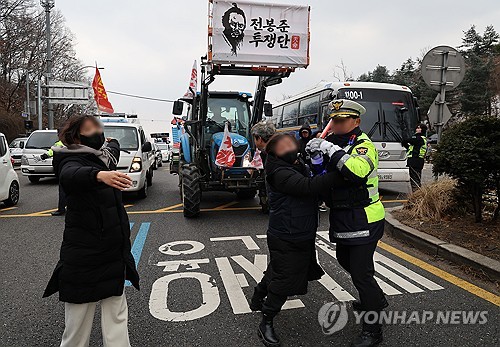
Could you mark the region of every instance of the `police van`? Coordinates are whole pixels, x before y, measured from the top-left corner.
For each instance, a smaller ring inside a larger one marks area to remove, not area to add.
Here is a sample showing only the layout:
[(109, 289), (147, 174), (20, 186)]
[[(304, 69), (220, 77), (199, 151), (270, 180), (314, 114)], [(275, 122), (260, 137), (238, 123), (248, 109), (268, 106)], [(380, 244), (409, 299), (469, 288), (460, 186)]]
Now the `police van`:
[(124, 116), (106, 116), (104, 117), (99, 117), (104, 126), (104, 133), (106, 137), (110, 137), (118, 140), (121, 150), (120, 159), (116, 170), (127, 174), (132, 179), (132, 186), (124, 191), (127, 192), (137, 192), (139, 198), (146, 198), (148, 187), (152, 186), (153, 172), (153, 166), (155, 158), (154, 152), (152, 149), (152, 144), (146, 135), (142, 127), (137, 122), (135, 118), (131, 118)]

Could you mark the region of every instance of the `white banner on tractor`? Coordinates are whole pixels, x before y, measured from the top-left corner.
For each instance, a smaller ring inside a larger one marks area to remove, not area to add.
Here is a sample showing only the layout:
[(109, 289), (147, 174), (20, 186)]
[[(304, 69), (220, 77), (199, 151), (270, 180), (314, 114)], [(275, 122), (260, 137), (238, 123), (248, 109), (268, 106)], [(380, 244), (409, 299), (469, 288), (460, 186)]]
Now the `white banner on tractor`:
[(309, 63), (309, 14), (310, 8), (306, 6), (271, 4), (266, 3), (232, 0), (209, 0), (212, 4), (209, 8), (209, 60), (215, 64), (228, 64), (279, 67), (307, 67)]

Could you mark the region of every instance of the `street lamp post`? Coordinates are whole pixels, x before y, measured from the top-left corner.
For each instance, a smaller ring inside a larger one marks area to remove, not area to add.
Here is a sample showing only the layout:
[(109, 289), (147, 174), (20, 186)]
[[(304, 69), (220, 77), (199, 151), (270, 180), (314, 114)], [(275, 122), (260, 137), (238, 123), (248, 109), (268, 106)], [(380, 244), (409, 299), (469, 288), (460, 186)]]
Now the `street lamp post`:
[[(75, 76), (75, 78), (77, 77), (77, 73), (85, 69), (92, 68), (96, 68), (96, 66), (88, 65), (86, 66), (84, 66), (79, 68), (73, 72)], [(105, 68), (103, 67), (97, 67), (97, 69), (102, 70)]]
[(47, 88), (48, 118), (48, 128), (53, 130), (54, 126), (53, 107), (50, 101), (49, 96), (49, 89), (52, 70), (51, 40), (51, 34), (50, 29), (51, 25), (50, 20), (50, 14), (51, 10), (55, 5), (55, 0), (40, 0), (40, 4), (45, 10), (45, 18), (46, 26), (45, 30), (46, 38), (46, 67), (47, 67), (45, 80)]

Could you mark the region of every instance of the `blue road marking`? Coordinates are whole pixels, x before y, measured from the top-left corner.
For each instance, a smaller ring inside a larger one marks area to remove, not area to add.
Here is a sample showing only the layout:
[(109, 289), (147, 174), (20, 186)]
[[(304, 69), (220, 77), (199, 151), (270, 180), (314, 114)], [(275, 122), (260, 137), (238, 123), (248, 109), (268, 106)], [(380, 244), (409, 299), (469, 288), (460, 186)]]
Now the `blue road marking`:
[[(142, 223), (136, 236), (133, 244), (131, 250), (131, 252), (134, 258), (136, 267), (138, 266), (140, 259), (145, 243), (150, 227), (151, 222)], [(125, 286), (131, 286), (131, 283), (127, 280), (125, 282)], [(134, 223), (131, 221), (130, 225), (131, 229)]]

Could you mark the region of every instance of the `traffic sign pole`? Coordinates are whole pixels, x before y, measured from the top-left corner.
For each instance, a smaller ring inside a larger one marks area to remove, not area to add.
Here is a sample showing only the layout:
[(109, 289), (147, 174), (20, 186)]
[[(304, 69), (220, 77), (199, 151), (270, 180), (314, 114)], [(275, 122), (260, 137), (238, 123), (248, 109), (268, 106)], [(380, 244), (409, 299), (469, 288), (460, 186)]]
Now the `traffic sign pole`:
[(445, 112), (448, 113), (446, 103), (446, 91), (452, 90), (458, 86), (463, 80), (465, 73), (465, 61), (459, 52), (454, 48), (447, 46), (438, 46), (428, 51), (424, 57), (422, 63), (421, 74), (426, 84), (432, 89), (439, 92), (439, 97), (435, 102), (438, 108), (436, 120), (433, 125), (435, 126), (437, 133), (439, 142), (441, 137), (443, 128), (449, 118), (449, 114), (445, 119)]

